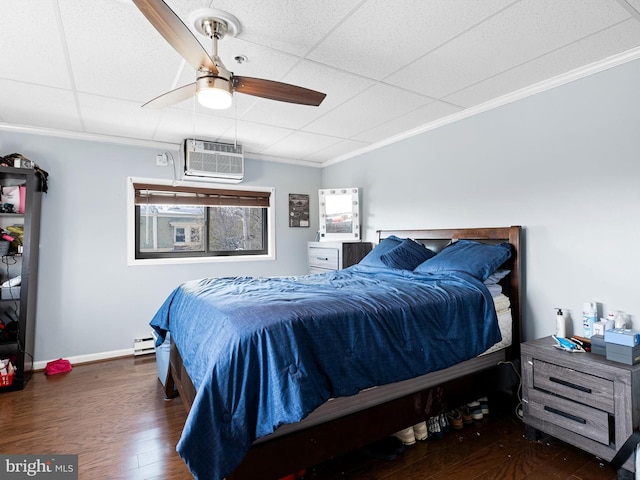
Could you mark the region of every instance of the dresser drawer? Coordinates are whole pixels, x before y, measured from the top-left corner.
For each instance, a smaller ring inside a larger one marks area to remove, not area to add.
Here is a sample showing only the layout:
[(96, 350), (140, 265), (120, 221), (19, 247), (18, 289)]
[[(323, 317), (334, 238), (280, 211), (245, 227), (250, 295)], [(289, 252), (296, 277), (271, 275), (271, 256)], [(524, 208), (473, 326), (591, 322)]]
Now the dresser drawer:
[(531, 416), (566, 429), (605, 445), (609, 446), (612, 435), (609, 416), (606, 412), (537, 390), (530, 390), (527, 407)]
[(311, 267), (317, 267), (330, 270), (336, 270), (340, 268), (339, 263), (339, 252), (337, 248), (326, 248), (314, 247), (308, 249), (308, 265)]
[(613, 381), (535, 359), (533, 359), (533, 387), (562, 396), (573, 401), (614, 414), (614, 408)]

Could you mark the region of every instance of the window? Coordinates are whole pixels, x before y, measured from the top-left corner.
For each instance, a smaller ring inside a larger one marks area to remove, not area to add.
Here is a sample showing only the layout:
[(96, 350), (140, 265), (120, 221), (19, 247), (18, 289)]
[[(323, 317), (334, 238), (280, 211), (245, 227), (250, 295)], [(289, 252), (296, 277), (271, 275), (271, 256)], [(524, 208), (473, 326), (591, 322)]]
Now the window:
[(182, 184), (175, 186), (132, 180), (134, 237), (133, 260), (164, 259), (185, 259), (230, 258), (234, 259), (264, 257), (270, 255), (271, 223), (270, 218), (272, 189), (256, 189), (212, 188)]

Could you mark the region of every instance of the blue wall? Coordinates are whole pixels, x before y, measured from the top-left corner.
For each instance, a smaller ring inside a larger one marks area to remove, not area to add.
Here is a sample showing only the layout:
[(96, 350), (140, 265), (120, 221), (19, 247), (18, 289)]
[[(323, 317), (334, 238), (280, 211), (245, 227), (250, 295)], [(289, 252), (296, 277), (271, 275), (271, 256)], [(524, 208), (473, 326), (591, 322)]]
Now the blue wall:
[(597, 301), (605, 314), (611, 308), (631, 314), (634, 327), (640, 328), (640, 301), (637, 272), (640, 267), (640, 88), (640, 61), (635, 61), (413, 137), (323, 169), (323, 188), (346, 185), (361, 186), (365, 240), (375, 241), (375, 229), (397, 228), (473, 227), (523, 225), (525, 234), (525, 335), (529, 339), (555, 333), (555, 306), (569, 309), (576, 333), (582, 334), (581, 313), (583, 302)]
[(109, 353), (132, 348), (134, 338), (150, 336), (148, 322), (168, 294), (182, 281), (208, 276), (247, 275), (289, 275), (306, 273), (306, 242), (314, 239), (318, 226), (317, 215), (313, 215), (311, 228), (288, 228), (288, 193), (309, 193), (312, 211), (317, 212), (317, 191), (320, 187), (321, 169), (246, 159), (244, 185), (276, 187), (276, 260), (173, 265), (127, 266), (126, 190), (128, 177), (172, 178), (171, 169), (156, 167), (156, 156), (162, 149), (139, 147), (0, 131), (0, 155), (18, 152), (33, 160), (49, 173), (49, 193), (43, 195), (35, 361)]

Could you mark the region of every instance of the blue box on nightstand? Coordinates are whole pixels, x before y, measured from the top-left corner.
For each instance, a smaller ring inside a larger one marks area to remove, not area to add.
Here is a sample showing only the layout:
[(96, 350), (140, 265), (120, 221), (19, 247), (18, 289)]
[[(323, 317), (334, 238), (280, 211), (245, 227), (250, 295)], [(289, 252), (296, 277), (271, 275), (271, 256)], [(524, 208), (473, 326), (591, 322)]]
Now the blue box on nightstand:
[(632, 346), (634, 347), (610, 343), (606, 343), (606, 359), (630, 365), (634, 365), (640, 363), (640, 345)]
[(606, 343), (611, 343), (628, 346), (632, 347), (640, 344), (640, 331), (636, 330), (620, 328), (615, 328), (617, 329), (606, 330), (604, 334), (604, 338)]

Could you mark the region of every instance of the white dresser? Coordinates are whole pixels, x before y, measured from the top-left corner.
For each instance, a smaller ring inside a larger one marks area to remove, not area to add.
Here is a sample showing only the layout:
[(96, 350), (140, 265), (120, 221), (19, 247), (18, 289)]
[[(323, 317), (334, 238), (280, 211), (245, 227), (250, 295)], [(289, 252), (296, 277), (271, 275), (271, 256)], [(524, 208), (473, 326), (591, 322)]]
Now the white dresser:
[(309, 273), (322, 273), (327, 271), (343, 269), (359, 262), (365, 255), (371, 251), (373, 245), (369, 242), (309, 242), (307, 243)]

